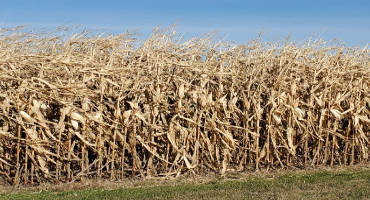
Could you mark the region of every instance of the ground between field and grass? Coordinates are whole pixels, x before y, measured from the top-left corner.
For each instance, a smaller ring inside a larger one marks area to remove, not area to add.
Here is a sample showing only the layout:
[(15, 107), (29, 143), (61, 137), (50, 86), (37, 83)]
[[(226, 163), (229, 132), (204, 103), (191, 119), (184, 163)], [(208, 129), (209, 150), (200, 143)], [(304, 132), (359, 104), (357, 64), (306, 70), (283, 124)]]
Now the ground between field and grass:
[(250, 174), (233, 173), (229, 172), (224, 176), (211, 176), (182, 177), (175, 179), (151, 179), (131, 180), (124, 182), (92, 182), (84, 184), (78, 183), (58, 185), (42, 186), (30, 188), (19, 188), (11, 192), (10, 188), (2, 189), (2, 193), (0, 199), (107, 199), (370, 199), (370, 170), (369, 166), (362, 166), (362, 167), (334, 169), (326, 170), (328, 169), (312, 170), (307, 172), (303, 171), (289, 171), (261, 172)]

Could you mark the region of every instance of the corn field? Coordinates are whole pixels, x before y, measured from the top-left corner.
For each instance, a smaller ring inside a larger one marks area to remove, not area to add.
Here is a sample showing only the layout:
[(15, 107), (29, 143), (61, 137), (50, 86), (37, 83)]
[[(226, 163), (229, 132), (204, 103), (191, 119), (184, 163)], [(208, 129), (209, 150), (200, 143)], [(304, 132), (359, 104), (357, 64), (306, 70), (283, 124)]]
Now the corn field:
[(209, 36), (184, 40), (171, 28), (164, 30), (156, 29), (146, 40), (139, 40), (131, 33), (98, 35), (84, 32), (66, 37), (57, 31), (53, 33), (33, 33), (14, 28), (0, 30), (0, 177), (10, 184), (29, 184), (83, 181), (87, 179), (100, 179), (121, 180), (131, 176), (178, 176), (185, 173), (201, 174), (210, 172), (223, 174), (229, 171), (252, 171), (262, 169), (277, 169), (308, 168), (320, 166), (343, 166), (369, 162), (370, 116), (370, 64), (369, 49), (331, 45), (320, 40), (310, 40), (298, 45), (294, 42), (266, 43), (257, 39), (241, 45), (228, 42), (216, 42)]

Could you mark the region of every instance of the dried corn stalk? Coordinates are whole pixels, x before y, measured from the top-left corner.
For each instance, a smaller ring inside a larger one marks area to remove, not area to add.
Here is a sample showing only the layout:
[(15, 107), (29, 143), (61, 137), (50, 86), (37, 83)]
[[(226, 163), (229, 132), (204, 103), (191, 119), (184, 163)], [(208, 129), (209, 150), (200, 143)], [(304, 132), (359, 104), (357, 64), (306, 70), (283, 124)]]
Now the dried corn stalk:
[(325, 164), (336, 165), (345, 165), (368, 162), (370, 135), (370, 94), (370, 61), (368, 48), (360, 49), (324, 45), (318, 41), (300, 46), (295, 44), (263, 44), (257, 40), (245, 45), (234, 45), (224, 42), (215, 43), (209, 38), (196, 38), (182, 43), (171, 29), (155, 31), (145, 42), (136, 41), (130, 34), (103, 36), (95, 36), (83, 33), (72, 36), (68, 39), (41, 34), (37, 37), (32, 33), (13, 34), (11, 30), (0, 33), (0, 176), (12, 183), (33, 183), (83, 180), (88, 177), (122, 179), (130, 175), (137, 176), (164, 174), (198, 173), (210, 169), (222, 174), (230, 170), (244, 170), (266, 168), (305, 167)]

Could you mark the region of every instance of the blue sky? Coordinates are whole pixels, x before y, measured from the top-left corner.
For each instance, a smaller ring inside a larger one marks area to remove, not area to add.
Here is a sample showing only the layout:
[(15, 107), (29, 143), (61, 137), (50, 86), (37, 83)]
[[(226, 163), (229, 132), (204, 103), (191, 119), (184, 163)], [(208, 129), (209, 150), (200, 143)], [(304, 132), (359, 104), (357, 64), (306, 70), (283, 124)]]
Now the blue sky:
[(80, 25), (87, 28), (115, 33), (129, 30), (147, 34), (156, 26), (160, 25), (165, 27), (171, 24), (177, 24), (177, 32), (190, 36), (194, 36), (213, 31), (218, 31), (219, 38), (243, 43), (256, 38), (259, 32), (264, 31), (263, 38), (267, 40), (282, 40), (291, 33), (292, 40), (301, 41), (310, 37), (316, 38), (320, 37), (327, 40), (336, 39), (342, 40), (348, 45), (356, 45), (363, 46), (370, 43), (370, 0), (310, 0), (286, 0), (259, 0), (251, 1), (191, 0), (183, 1), (155, 0), (151, 1), (135, 0), (126, 1), (110, 0), (91, 0), (87, 1), (69, 0), (0, 0), (0, 27), (6, 27), (20, 25), (28, 25), (38, 28), (51, 28), (61, 25)]

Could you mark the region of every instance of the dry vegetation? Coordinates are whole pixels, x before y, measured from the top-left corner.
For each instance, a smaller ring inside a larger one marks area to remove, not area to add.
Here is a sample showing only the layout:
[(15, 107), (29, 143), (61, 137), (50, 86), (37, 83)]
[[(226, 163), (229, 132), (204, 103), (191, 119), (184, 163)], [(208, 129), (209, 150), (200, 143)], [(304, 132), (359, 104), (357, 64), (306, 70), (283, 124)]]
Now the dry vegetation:
[(319, 41), (309, 41), (301, 45), (292, 43), (276, 44), (266, 44), (256, 40), (244, 45), (235, 45), (223, 42), (214, 42), (208, 37), (182, 41), (170, 30), (157, 30), (145, 41), (135, 40), (131, 34), (97, 36), (85, 32), (68, 37), (56, 34), (46, 34), (4, 29), (0, 32), (0, 176), (10, 184), (78, 181), (90, 178), (123, 179), (128, 176), (174, 176), (187, 172), (198, 174), (210, 171), (222, 174), (229, 170), (257, 170), (263, 168), (300, 168), (331, 165), (341, 166), (369, 162), (370, 95), (369, 90), (370, 66), (369, 49), (348, 48), (340, 45), (331, 46)]

